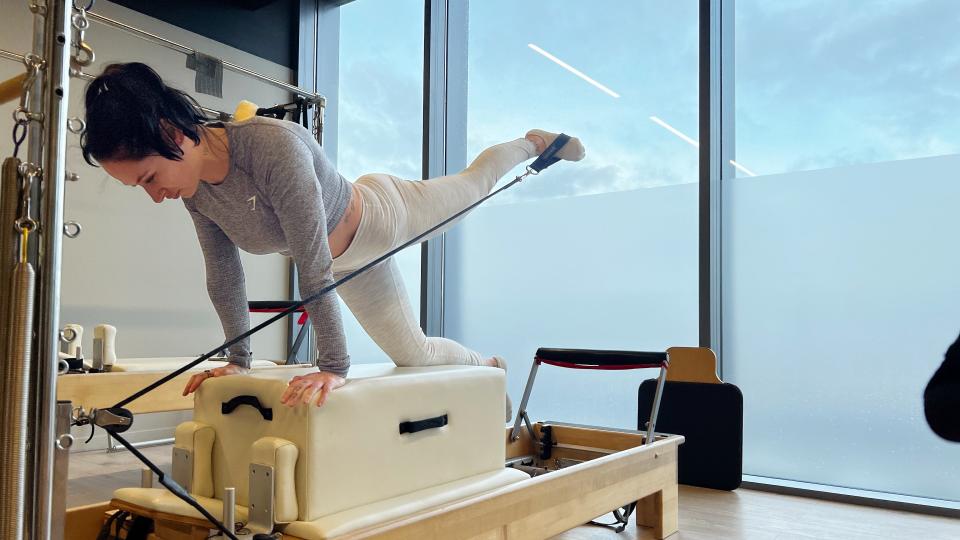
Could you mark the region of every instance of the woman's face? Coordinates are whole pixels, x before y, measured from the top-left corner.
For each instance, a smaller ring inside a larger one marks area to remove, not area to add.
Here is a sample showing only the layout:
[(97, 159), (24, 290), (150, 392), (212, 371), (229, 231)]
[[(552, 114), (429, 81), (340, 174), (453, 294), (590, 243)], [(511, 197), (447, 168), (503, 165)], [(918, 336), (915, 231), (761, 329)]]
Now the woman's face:
[(136, 160), (101, 161), (100, 165), (112, 176), (125, 185), (142, 187), (154, 202), (160, 203), (167, 199), (190, 198), (196, 193), (201, 179), (200, 173), (202, 162), (198, 147), (189, 139), (178, 133), (176, 142), (183, 152), (182, 159), (178, 161), (169, 159), (158, 155), (149, 156)]

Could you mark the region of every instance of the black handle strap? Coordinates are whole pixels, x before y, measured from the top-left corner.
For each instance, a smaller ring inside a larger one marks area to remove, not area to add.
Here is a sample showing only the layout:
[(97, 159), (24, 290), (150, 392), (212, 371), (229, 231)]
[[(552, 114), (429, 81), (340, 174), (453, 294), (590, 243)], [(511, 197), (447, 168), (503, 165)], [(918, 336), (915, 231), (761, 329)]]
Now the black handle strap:
[(527, 167), (538, 173), (561, 159), (554, 155), (567, 144), (571, 137), (561, 132), (557, 137), (544, 151), (537, 159)]
[(430, 429), (440, 428), (448, 424), (448, 416), (446, 415), (415, 421), (407, 421), (399, 423), (399, 433), (401, 434), (414, 433)]
[(226, 402), (222, 403), (221, 409), (221, 413), (225, 415), (233, 412), (238, 407), (242, 405), (247, 405), (257, 409), (260, 413), (264, 420), (271, 421), (273, 417), (272, 408), (264, 407), (257, 397), (249, 395), (241, 395), (233, 398)]

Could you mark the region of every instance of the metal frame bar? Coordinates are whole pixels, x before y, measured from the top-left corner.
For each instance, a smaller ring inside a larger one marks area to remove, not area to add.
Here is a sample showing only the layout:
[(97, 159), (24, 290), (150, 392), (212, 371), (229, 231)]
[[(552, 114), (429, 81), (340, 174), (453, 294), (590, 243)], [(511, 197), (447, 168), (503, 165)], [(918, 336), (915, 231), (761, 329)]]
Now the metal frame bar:
[(700, 0), (699, 11), (699, 230), (699, 346), (713, 349), (718, 359), (718, 369), (722, 377), (722, 361), (720, 343), (722, 332), (719, 315), (721, 302), (720, 249), (720, 181), (719, 159), (719, 103), (714, 100), (720, 88), (718, 72), (721, 59), (715, 55), (714, 41), (720, 34), (714, 27), (719, 19), (714, 12), (719, 7), (716, 0)]
[[(212, 119), (227, 119), (232, 118), (232, 114), (201, 106), (200, 109)], [(87, 81), (92, 81), (97, 77), (93, 75), (76, 69), (71, 68), (70, 73), (72, 77)]]
[(69, 77), (72, 3), (67, 0), (50, 0), (47, 4), (44, 26), (44, 57), (46, 64), (43, 80), (44, 119), (42, 126), (43, 161), (40, 238), (42, 242), (37, 274), (40, 289), (37, 366), (37, 426), (35, 451), (33, 537), (45, 540), (51, 537), (51, 521), (60, 517), (53, 517), (53, 477), (56, 430), (55, 422), (58, 355), (59, 347), (60, 276), (62, 250), (63, 208), (66, 156), (66, 123), (68, 116)]
[[(131, 446), (135, 448), (144, 448), (175, 443), (175, 438), (164, 438), (162, 439), (158, 439), (131, 443)], [(117, 444), (109, 435), (106, 437), (107, 443), (106, 453), (115, 453), (125, 451), (126, 448)]]
[[(540, 364), (549, 362), (536, 357), (533, 362), (509, 437), (509, 441), (515, 441), (519, 439), (521, 421), (525, 424), (530, 435), (534, 442), (538, 440), (527, 414), (527, 407), (534, 383)], [(645, 437), (644, 444), (651, 444), (655, 439), (655, 430), (661, 399), (667, 376), (667, 367), (669, 363), (669, 352), (667, 358), (667, 363), (661, 366), (656, 390)]]
[[(467, 46), (468, 6), (466, 0), (426, 0), (424, 13), (423, 140), (423, 178), (433, 178), (464, 167), (466, 162), (467, 78)], [(421, 325), (426, 335), (442, 337), (445, 333), (445, 260), (448, 253), (445, 233), (423, 244), (421, 248), (421, 298), (420, 315)]]
[[(194, 54), (199, 51), (173, 41), (113, 19), (89, 11), (87, 15), (90, 20), (127, 32), (139, 38), (188, 55)], [(301, 96), (321, 106), (326, 106), (326, 97), (322, 95), (270, 77), (227, 61), (221, 61), (225, 69), (253, 78)]]

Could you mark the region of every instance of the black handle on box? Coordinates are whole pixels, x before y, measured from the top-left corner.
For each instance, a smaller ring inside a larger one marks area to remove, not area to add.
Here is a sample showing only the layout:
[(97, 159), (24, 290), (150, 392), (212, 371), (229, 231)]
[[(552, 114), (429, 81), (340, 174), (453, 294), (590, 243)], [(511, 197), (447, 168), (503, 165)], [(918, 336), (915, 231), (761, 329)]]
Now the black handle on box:
[(242, 405), (247, 405), (257, 409), (260, 413), (264, 420), (271, 421), (273, 417), (272, 412), (272, 408), (264, 407), (257, 397), (249, 395), (241, 395), (233, 398), (226, 402), (222, 403), (221, 409), (221, 413), (225, 415), (233, 412), (238, 407)]
[(436, 417), (414, 421), (407, 421), (399, 423), (399, 433), (401, 434), (414, 433), (430, 429), (440, 428), (448, 424), (448, 416), (446, 415)]

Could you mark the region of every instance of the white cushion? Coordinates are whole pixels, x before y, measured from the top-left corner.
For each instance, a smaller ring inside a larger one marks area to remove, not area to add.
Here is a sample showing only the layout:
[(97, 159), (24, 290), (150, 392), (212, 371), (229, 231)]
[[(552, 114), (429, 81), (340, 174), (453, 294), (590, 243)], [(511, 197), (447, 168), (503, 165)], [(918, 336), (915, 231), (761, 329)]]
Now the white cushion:
[[(164, 513), (201, 519), (207, 519), (195, 509), (165, 489), (166, 488), (122, 488), (114, 491), (114, 498), (136, 506)], [(223, 500), (194, 495), (194, 499), (217, 519), (222, 519), (223, 513)], [(235, 516), (237, 521), (246, 522), (248, 515), (247, 507), (238, 505), (235, 509)]]
[(410, 515), (486, 493), (517, 482), (529, 479), (528, 475), (514, 468), (502, 468), (497, 471), (478, 475), (362, 506), (340, 512), (307, 522), (300, 521), (289, 524), (283, 530), (284, 534), (310, 540), (317, 540), (340, 536), (372, 526), (385, 524)]
[[(387, 523), (413, 514), (487, 493), (529, 478), (525, 473), (511, 468), (502, 468), (497, 471), (478, 475), (347, 510), (308, 522), (300, 521), (293, 522), (283, 527), (283, 533), (308, 540), (319, 540), (343, 535), (366, 528)], [(200, 513), (183, 501), (161, 488), (123, 488), (115, 492), (114, 498), (140, 507), (173, 515), (178, 515), (204, 519)], [(222, 518), (222, 500), (196, 496), (197, 501), (209, 512), (218, 519)], [(235, 514), (237, 521), (247, 522), (248, 507), (237, 505)]]
[[(502, 468), (505, 455), (503, 424), (504, 378), (502, 370), (483, 367), (453, 366), (398, 368), (391, 364), (355, 365), (345, 386), (333, 392), (323, 407), (301, 405), (291, 408), (279, 403), (289, 379), (310, 369), (254, 373), (245, 377), (223, 377), (207, 380), (196, 393), (194, 420), (214, 427), (217, 435), (214, 447), (214, 494), (221, 492), (225, 485), (237, 488), (237, 504), (248, 504), (247, 485), (252, 443), (262, 437), (276, 437), (292, 441), (300, 450), (296, 473), (300, 521), (308, 521), (353, 507)], [(253, 407), (241, 406), (228, 415), (221, 414), (221, 404), (239, 395), (255, 395), (264, 407), (272, 408), (273, 421), (265, 421)], [(443, 427), (405, 435), (399, 433), (400, 422), (431, 418), (446, 414), (450, 423)]]
[(190, 484), (180, 481), (189, 492), (200, 496), (214, 497), (211, 469), (212, 449), (215, 438), (215, 432), (211, 426), (189, 421), (178, 425), (175, 431), (175, 439), (174, 448), (189, 451), (192, 455), (192, 469), (190, 473)]
[[(212, 451), (214, 496), (221, 496), (224, 487), (235, 487), (237, 504), (245, 507), (249, 500), (249, 464), (256, 461), (253, 444), (264, 436), (288, 440), (299, 449), (295, 470), (297, 521), (309, 521), (465, 479), (493, 474), (495, 479), (516, 478), (515, 471), (503, 473), (505, 453), (504, 424), (504, 371), (487, 367), (455, 366), (398, 368), (390, 364), (358, 365), (352, 367), (347, 384), (332, 393), (323, 407), (301, 405), (291, 408), (279, 403), (291, 377), (314, 372), (315, 368), (263, 371), (244, 376), (212, 378), (204, 383), (195, 394), (194, 422), (212, 426), (216, 433)], [(240, 395), (255, 396), (264, 407), (272, 409), (272, 420), (266, 421), (254, 407), (242, 405), (224, 416), (221, 405)], [(447, 414), (448, 422), (446, 426), (400, 435), (399, 423), (437, 417)], [(459, 499), (476, 488), (450, 492)], [(114, 495), (127, 501), (125, 492)]]

